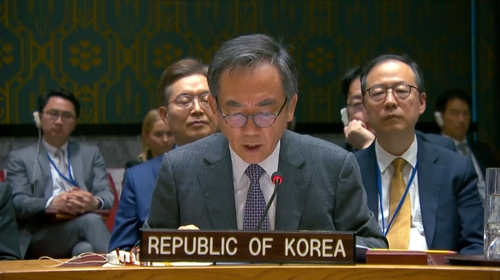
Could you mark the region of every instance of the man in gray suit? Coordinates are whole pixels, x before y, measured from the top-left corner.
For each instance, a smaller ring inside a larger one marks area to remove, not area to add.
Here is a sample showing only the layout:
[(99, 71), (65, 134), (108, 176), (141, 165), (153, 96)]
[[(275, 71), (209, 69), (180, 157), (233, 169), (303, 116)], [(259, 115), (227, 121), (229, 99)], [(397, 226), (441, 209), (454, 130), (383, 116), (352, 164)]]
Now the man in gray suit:
[[(68, 141), (70, 133), (74, 130), (80, 111), (80, 104), (73, 94), (64, 90), (50, 91), (39, 100), (39, 111), (35, 119), (43, 134), (43, 142), (10, 153), (8, 166), (7, 179), (13, 189), (13, 201), (18, 222), (21, 252), (23, 256), (33, 257), (48, 256), (56, 258), (64, 258), (87, 252), (107, 252), (110, 235), (101, 216), (90, 212), (100, 209), (110, 209), (113, 203), (113, 195), (107, 178), (104, 160), (96, 147), (83, 145), (72, 141)], [(48, 221), (47, 209), (71, 215), (72, 219), (56, 222)]]
[(11, 188), (8, 184), (4, 183), (0, 183), (0, 260), (12, 260), (21, 259), (21, 257), (18, 239), (18, 234), (14, 211), (14, 208), (12, 202), (12, 192)]
[[(333, 144), (286, 130), (287, 122), (292, 121), (297, 100), (297, 73), (292, 59), (282, 45), (266, 35), (247, 35), (225, 42), (216, 53), (209, 68), (208, 79), (211, 95), (209, 100), (212, 111), (218, 118), (222, 134), (215, 134), (167, 153), (163, 158), (153, 196), (150, 215), (144, 227), (216, 230), (270, 230), (291, 231), (308, 230), (357, 231), (356, 244), (372, 247), (387, 247), (387, 241), (381, 232), (373, 215), (368, 208), (359, 168), (353, 155)], [(277, 170), (283, 173), (283, 183), (279, 188), (276, 201), (272, 203), (267, 215), (265, 209), (274, 190), (270, 176)], [(262, 225), (258, 227), (260, 217), (264, 217)]]

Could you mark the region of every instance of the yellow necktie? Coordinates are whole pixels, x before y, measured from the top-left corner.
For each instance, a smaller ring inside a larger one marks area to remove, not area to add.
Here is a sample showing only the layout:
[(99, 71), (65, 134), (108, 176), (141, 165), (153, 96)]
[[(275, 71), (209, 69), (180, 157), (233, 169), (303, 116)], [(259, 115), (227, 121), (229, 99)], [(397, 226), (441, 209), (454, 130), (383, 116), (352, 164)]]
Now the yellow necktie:
[[(410, 196), (408, 192), (405, 198), (398, 213), (393, 222), (386, 236), (389, 242), (389, 249), (408, 249), (411, 224), (411, 213)], [(390, 209), (389, 221), (391, 220), (398, 205), (405, 192), (406, 186), (403, 175), (403, 169), (407, 162), (401, 158), (397, 158), (391, 163), (394, 167), (394, 173), (391, 181), (390, 192)]]

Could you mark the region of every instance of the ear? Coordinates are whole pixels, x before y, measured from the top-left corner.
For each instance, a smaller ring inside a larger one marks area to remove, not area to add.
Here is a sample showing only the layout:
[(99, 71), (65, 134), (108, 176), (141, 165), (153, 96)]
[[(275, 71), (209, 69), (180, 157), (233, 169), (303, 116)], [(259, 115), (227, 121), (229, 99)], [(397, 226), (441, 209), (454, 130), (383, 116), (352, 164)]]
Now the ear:
[(159, 106), (159, 113), (160, 117), (165, 124), (169, 127), (170, 127), (168, 118), (167, 117), (167, 110), (165, 106), (161, 106), (160, 108)]
[(293, 94), (295, 95), (290, 99), (287, 110), (287, 122), (289, 122), (293, 121), (294, 113), (298, 99), (298, 95), (297, 94)]
[(210, 94), (208, 97), (210, 108), (212, 112), (213, 115), (216, 116), (218, 111), (217, 108), (217, 103), (214, 97)]
[(423, 92), (419, 95), (419, 114), (421, 115), (425, 112), (426, 106), (426, 94), (427, 93)]

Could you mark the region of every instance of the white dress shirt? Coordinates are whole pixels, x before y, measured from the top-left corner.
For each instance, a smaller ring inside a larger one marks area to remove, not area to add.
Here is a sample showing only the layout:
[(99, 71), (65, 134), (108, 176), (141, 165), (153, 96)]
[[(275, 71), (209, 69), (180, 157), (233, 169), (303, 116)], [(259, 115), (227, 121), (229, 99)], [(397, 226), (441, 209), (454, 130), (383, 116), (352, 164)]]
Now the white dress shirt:
[[(380, 228), (382, 228), (382, 217), (384, 220), (385, 227), (387, 227), (390, 221), (389, 219), (390, 191), (390, 186), (394, 170), (391, 162), (397, 157), (389, 153), (381, 147), (376, 140), (375, 147), (377, 162), (381, 173), (382, 193), (382, 203), (384, 212), (382, 214), (380, 207), (380, 193), (378, 199), (378, 206), (379, 210), (378, 221)], [(417, 169), (409, 190), (411, 209), (411, 225), (409, 243), (409, 250), (427, 250), (428, 248), (425, 237), (422, 219), (418, 187), (418, 171)], [(417, 162), (417, 158), (418, 146), (416, 136), (411, 146), (401, 157), (408, 162), (403, 169), (403, 174), (406, 185), (408, 183), (411, 173)]]
[[(50, 167), (52, 180), (53, 184), (52, 189), (52, 194), (50, 198), (46, 202), (45, 208), (49, 207), (52, 201), (56, 196), (65, 191), (71, 190), (73, 186), (68, 182), (60, 176), (57, 170), (53, 165), (49, 163)], [(63, 157), (66, 164), (69, 168), (67, 157), (68, 147), (68, 141), (60, 147), (62, 148), (57, 148), (51, 145), (44, 140), (43, 139), (43, 144), (46, 151), (50, 158), (56, 166), (59, 166), (59, 158), (57, 158), (55, 154), (58, 149), (64, 150), (64, 155)], [(66, 172), (65, 176), (69, 178), (68, 172)]]
[[(245, 171), (250, 164), (245, 162), (234, 152), (230, 146), (229, 147), (231, 156), (233, 172), (233, 179), (237, 222), (238, 230), (243, 230), (244, 212), (248, 190), (250, 186), (250, 179), (245, 173)], [(262, 162), (258, 164), (265, 170), (260, 179), (260, 185), (267, 205), (271, 197), (275, 187), (271, 180), (272, 174), (278, 170), (280, 143), (279, 141), (272, 154)], [(268, 214), (269, 220), (269, 229), (274, 231), (275, 227), (276, 199), (271, 204)]]

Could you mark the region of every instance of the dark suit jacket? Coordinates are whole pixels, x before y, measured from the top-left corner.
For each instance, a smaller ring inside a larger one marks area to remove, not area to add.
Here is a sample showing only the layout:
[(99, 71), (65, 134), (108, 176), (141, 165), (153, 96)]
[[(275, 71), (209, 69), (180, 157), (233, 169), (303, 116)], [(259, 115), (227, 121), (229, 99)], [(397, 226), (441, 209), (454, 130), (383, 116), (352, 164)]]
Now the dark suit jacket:
[(20, 252), (19, 242), (18, 240), (19, 236), (16, 223), (15, 216), (14, 207), (12, 201), (12, 191), (9, 185), (5, 183), (0, 183), (0, 260), (11, 260), (22, 259)]
[[(279, 169), (283, 174), (284, 180), (277, 194), (275, 230), (284, 231), (315, 230), (340, 231), (357, 231), (356, 243), (369, 247), (386, 247), (387, 243), (372, 213), (368, 210), (365, 193), (362, 188), (359, 167), (353, 155), (338, 146), (319, 139), (286, 131), (281, 139), (281, 147), (279, 157)], [(177, 229), (181, 225), (193, 224), (204, 230), (237, 230), (232, 165), (228, 141), (222, 134), (214, 134), (165, 154), (163, 158), (152, 200), (150, 215), (144, 227)]]
[(473, 153), (480, 167), (483, 172), (484, 175), (485, 173), (486, 168), (496, 167), (500, 167), (499, 163), (497, 163), (493, 152), (489, 146), (485, 143), (477, 141), (472, 140), (468, 140), (469, 146)]
[(149, 214), (152, 196), (161, 162), (163, 155), (130, 168), (125, 171), (124, 182), (119, 203), (109, 247), (109, 252), (117, 248), (123, 250), (129, 250), (139, 241), (140, 235), (140, 230)]
[[(483, 222), (484, 213), (482, 205), (477, 189), (477, 177), (471, 160), (456, 153), (424, 141), (418, 140), (418, 152), (417, 156), (418, 166), (418, 184), (422, 218), (428, 249), (457, 251), (461, 254), (483, 254)], [(378, 211), (377, 162), (375, 150), (375, 142), (369, 148), (355, 153), (362, 172), (363, 183), (366, 190), (370, 210), (378, 217)]]
[[(52, 195), (53, 186), (51, 169), (44, 146), (40, 142), (40, 148), (38, 154), (36, 154), (37, 146), (36, 144), (14, 151), (9, 154), (8, 170), (7, 182), (12, 186), (13, 196), (13, 201), (18, 221), (18, 226), (20, 233), (20, 239), (21, 253), (24, 255), (31, 241), (32, 235), (38, 228), (46, 223), (43, 216), (45, 212), (45, 204)], [(79, 188), (85, 190), (102, 199), (104, 209), (110, 209), (114, 201), (114, 197), (107, 177), (105, 163), (97, 147), (80, 144), (77, 142), (70, 141), (69, 144), (72, 171)]]
[(455, 144), (453, 140), (448, 137), (445, 137), (437, 134), (429, 133), (423, 133), (419, 131), (415, 131), (417, 138), (426, 142), (437, 145), (444, 148), (457, 152), (457, 149)]
[[(428, 133), (423, 133), (419, 131), (415, 131), (417, 138), (430, 143), (435, 144), (444, 148), (446, 148), (456, 152), (457, 150), (456, 145), (455, 145), (453, 140), (447, 137), (444, 137), (440, 135)], [(347, 150), (351, 152), (355, 152), (354, 148), (348, 143), (347, 142), (342, 145), (346, 150)]]

